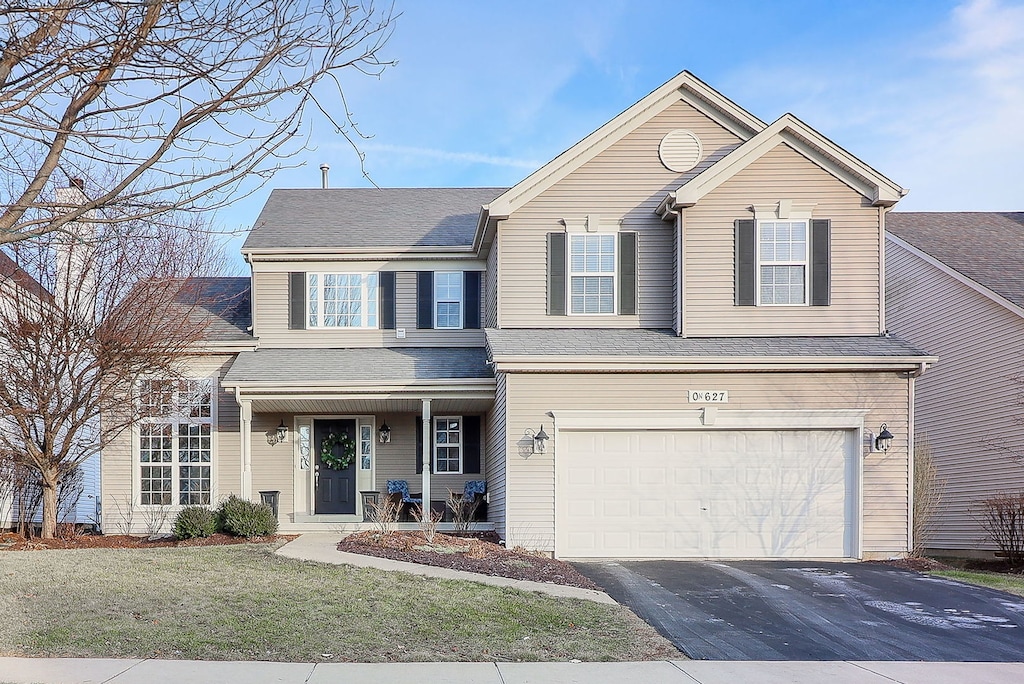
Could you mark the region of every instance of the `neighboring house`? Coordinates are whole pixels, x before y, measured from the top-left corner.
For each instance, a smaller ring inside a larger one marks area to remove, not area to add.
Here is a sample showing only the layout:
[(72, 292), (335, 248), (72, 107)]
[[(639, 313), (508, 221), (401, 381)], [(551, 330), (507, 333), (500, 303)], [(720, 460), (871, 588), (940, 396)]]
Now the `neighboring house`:
[[(58, 512), (59, 522), (71, 522), (89, 525), (97, 525), (99, 515), (98, 506), (99, 502), (100, 458), (98, 454), (83, 461), (63, 484)], [(12, 288), (18, 288), (37, 300), (49, 301), (52, 295), (34, 278), (17, 264), (4, 252), (0, 250), (0, 307), (11, 306)], [(13, 483), (0, 483), (0, 529), (7, 529), (16, 525), (19, 520), (39, 522), (41, 518), (41, 507), (30, 512), (26, 510), (23, 517), (17, 504), (21, 501), (11, 490)], [(0, 415), (0, 421), (7, 420), (6, 416)]]
[(1024, 492), (1024, 407), (1021, 400), (1024, 383), (1024, 213), (894, 213), (887, 216), (888, 245), (886, 255), (887, 325), (892, 332), (938, 355), (939, 364), (917, 383), (915, 398), (916, 434), (927, 441), (937, 472), (940, 499), (938, 511), (926, 537), (927, 548), (942, 552), (987, 551), (998, 548), (985, 534), (979, 519), (984, 510), (981, 502), (999, 492)]
[[(471, 480), (487, 480), (488, 522), (507, 542), (567, 557), (741, 557), (872, 558), (904, 554), (910, 546), (911, 400), (916, 376), (935, 359), (885, 334), (882, 258), (884, 213), (904, 195), (902, 189), (789, 114), (767, 125), (685, 71), (512, 188), (311, 189), (273, 191), (241, 251), (252, 268), (252, 333), (198, 360), (184, 409), (146, 420), (104, 465), (104, 497), (133, 503), (136, 521), (154, 508), (278, 490), (281, 526), (284, 531), (358, 529), (365, 513), (362, 492), (385, 492), (387, 480), (402, 480), (434, 502)], [(350, 439), (356, 457), (347, 468), (328, 468), (322, 456), (343, 453), (342, 433)], [(884, 423), (895, 437), (886, 452), (873, 447)]]

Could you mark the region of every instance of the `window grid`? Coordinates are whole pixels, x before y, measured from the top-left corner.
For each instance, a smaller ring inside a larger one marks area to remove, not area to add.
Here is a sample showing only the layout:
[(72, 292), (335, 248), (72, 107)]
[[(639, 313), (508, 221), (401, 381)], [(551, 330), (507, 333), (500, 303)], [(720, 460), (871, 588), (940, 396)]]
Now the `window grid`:
[(307, 278), (307, 322), (309, 328), (378, 328), (378, 273), (308, 273)]
[(616, 234), (603, 234), (599, 235), (570, 235), (570, 314), (615, 314), (615, 279), (616, 275), (615, 260)]
[(140, 399), (144, 417), (139, 425), (140, 505), (173, 505), (210, 504), (212, 493), (212, 447), (213, 383), (212, 379), (171, 381), (162, 379), (143, 381), (140, 386)]
[(759, 304), (768, 305), (789, 305), (806, 303), (807, 225), (806, 221), (761, 221), (759, 225), (758, 254), (759, 264)]
[(464, 277), (462, 271), (458, 272), (435, 272), (434, 281), (435, 328), (444, 329), (459, 329), (463, 327), (462, 314), (463, 287)]
[(461, 418), (455, 417), (437, 417), (435, 421), (435, 464), (434, 473), (461, 473), (462, 469), (461, 457), (462, 453), (461, 432)]
[(368, 425), (360, 425), (360, 447), (361, 463), (360, 468), (363, 470), (370, 470), (371, 466), (372, 444), (372, 426)]

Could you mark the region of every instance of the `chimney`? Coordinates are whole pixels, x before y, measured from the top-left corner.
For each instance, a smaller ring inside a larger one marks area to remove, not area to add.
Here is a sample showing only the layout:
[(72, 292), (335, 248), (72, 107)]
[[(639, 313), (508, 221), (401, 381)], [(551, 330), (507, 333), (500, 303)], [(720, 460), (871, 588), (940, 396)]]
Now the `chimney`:
[(322, 189), (328, 189), (329, 185), (328, 180), (328, 173), (330, 168), (328, 164), (324, 163), (319, 166), (322, 173)]
[(70, 181), (70, 187), (76, 188), (84, 194), (84, 187), (85, 183), (82, 178), (71, 178)]
[[(54, 296), (60, 304), (78, 313), (84, 323), (92, 321), (95, 314), (95, 293), (94, 252), (97, 235), (96, 224), (91, 221), (96, 214), (90, 210), (82, 219), (68, 223), (54, 241), (55, 261)], [(66, 212), (85, 203), (88, 199), (84, 192), (84, 179), (72, 178), (67, 188), (56, 188), (57, 211)]]

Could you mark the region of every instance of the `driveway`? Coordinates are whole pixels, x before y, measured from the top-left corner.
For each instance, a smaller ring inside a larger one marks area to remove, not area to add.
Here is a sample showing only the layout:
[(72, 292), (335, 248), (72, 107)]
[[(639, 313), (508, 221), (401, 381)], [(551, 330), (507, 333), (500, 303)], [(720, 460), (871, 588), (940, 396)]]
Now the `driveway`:
[(620, 561), (572, 563), (616, 599), (631, 608), (691, 658), (714, 660), (842, 660), (1017, 661), (1024, 657), (1024, 598), (879, 564), (788, 561)]

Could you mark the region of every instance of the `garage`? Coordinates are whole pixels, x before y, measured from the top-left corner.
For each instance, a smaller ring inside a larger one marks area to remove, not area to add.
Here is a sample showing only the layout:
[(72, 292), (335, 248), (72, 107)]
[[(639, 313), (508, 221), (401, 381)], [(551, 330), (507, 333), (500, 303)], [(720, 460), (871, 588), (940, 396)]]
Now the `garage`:
[(556, 556), (567, 558), (841, 558), (857, 556), (858, 493), (856, 459), (857, 430), (845, 429), (815, 429), (629, 430), (571, 429), (559, 433), (556, 462)]

